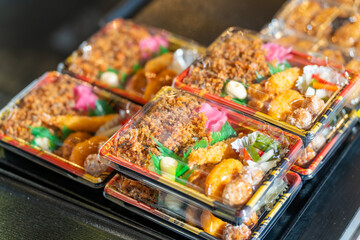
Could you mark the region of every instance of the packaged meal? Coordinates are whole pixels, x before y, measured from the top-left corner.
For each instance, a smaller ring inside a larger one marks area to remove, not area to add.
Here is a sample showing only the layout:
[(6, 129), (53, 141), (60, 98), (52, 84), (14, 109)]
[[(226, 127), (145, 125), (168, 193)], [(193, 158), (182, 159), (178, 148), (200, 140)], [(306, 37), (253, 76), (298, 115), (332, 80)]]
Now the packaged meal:
[(136, 207), (151, 213), (159, 218), (167, 221), (167, 226), (171, 228), (178, 227), (181, 234), (193, 233), (197, 238), (212, 239), (240, 239), (244, 240), (251, 239), (261, 239), (264, 237), (284, 211), (301, 187), (301, 180), (299, 176), (293, 172), (289, 172), (285, 178), (277, 180), (267, 193), (264, 199), (245, 222), (237, 226), (228, 223), (218, 218), (208, 211), (200, 208), (178, 198), (157, 188), (153, 188), (146, 185), (137, 180), (128, 177), (122, 174), (118, 174), (105, 186), (105, 197), (116, 202), (123, 201)]
[(1, 110), (0, 117), (0, 139), (5, 146), (10, 145), (33, 155), (33, 158), (45, 160), (85, 180), (84, 182), (93, 186), (99, 186), (112, 170), (105, 161), (98, 157), (98, 152), (100, 147), (141, 107), (135, 104), (66, 75), (55, 72), (48, 72), (35, 81), (24, 90)]
[(202, 95), (206, 98), (214, 100), (293, 132), (302, 137), (306, 146), (327, 121), (338, 112), (345, 103), (344, 97), (359, 88), (358, 78), (355, 73), (317, 63), (315, 59), (309, 60), (294, 56), (291, 49), (272, 42), (263, 42), (260, 38), (249, 32), (243, 31), (238, 28), (230, 28), (221, 35), (209, 48), (206, 56), (196, 61), (176, 79), (175, 85), (179, 88)]
[(354, 8), (350, 8), (343, 4), (340, 4), (333, 1), (301, 0), (293, 0), (286, 3), (280, 12), (276, 16), (276, 18), (284, 22), (287, 28), (290, 28), (316, 38), (319, 40), (323, 39), (329, 42), (345, 48), (352, 48), (351, 52), (359, 49), (360, 43), (360, 32), (359, 9), (355, 7)]
[(126, 21), (122, 19), (116, 19), (109, 23), (102, 29), (88, 40), (82, 43), (79, 49), (72, 54), (65, 62), (65, 69), (81, 79), (95, 84), (142, 104), (146, 103), (163, 86), (170, 86), (174, 78), (186, 68), (204, 49), (194, 42), (174, 35), (165, 31), (138, 25), (130, 21)]
[(322, 59), (328, 64), (336, 64), (339, 66), (343, 66), (347, 69), (357, 71), (355, 72), (360, 72), (360, 62), (359, 57), (347, 48), (343, 48), (336, 45), (325, 40), (321, 40), (307, 36), (307, 35), (297, 32), (292, 29), (286, 28), (282, 22), (274, 18), (266, 27), (261, 30), (260, 38), (277, 43), (288, 48), (291, 47), (294, 54), (302, 56), (306, 58), (306, 54), (310, 55), (317, 58)]
[(284, 175), (290, 167), (302, 146), (302, 142), (300, 138), (274, 127), (267, 125), (238, 113), (232, 112), (223, 106), (186, 92), (168, 87), (164, 87), (153, 100), (149, 103), (100, 149), (100, 153), (104, 158), (118, 164), (147, 177), (155, 185), (160, 182), (165, 185), (168, 191), (181, 192), (181, 197), (194, 199), (194, 201), (208, 209), (216, 210), (216, 214), (231, 221), (239, 223), (247, 216), (249, 210), (256, 205), (276, 179)]

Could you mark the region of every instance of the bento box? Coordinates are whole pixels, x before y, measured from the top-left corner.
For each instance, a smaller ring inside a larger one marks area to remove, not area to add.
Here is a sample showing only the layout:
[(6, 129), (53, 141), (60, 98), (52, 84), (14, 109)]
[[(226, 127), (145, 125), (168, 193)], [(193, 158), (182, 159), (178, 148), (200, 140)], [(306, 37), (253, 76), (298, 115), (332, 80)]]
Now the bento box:
[(273, 19), (270, 23), (265, 26), (261, 31), (259, 37), (265, 40), (270, 41), (277, 43), (286, 47), (291, 47), (293, 54), (305, 58), (309, 58), (309, 55), (316, 58), (324, 60), (326, 64), (332, 64), (339, 69), (342, 65), (347, 69), (357, 71), (359, 74), (360, 70), (360, 56), (346, 48), (338, 46), (326, 40), (320, 40), (314, 37), (311, 37), (303, 33), (297, 32), (296, 30), (290, 29), (285, 26), (284, 22), (277, 19)]
[(291, 48), (287, 48), (272, 42), (265, 43), (254, 33), (234, 27), (224, 32), (208, 49), (206, 56), (197, 60), (186, 70), (176, 78), (175, 83), (176, 87), (202, 96), (210, 100), (214, 100), (253, 117), (265, 121), (301, 137), (306, 147), (315, 136), (342, 108), (346, 102), (348, 97), (359, 90), (360, 86), (357, 73), (341, 69), (337, 69), (330, 65), (324, 66), (322, 62), (315, 58), (308, 59), (294, 55)]
[(240, 224), (253, 208), (259, 203), (276, 179), (283, 177), (293, 164), (303, 146), (301, 139), (294, 135), (232, 111), (224, 105), (204, 99), (191, 93), (165, 86), (154, 98), (110, 139), (100, 150), (101, 157), (114, 163), (112, 166), (122, 172), (124, 168), (134, 173), (131, 177), (134, 177), (177, 195), (181, 198), (190, 200), (196, 205), (209, 210), (217, 216), (230, 222)]
[(275, 224), (294, 198), (302, 186), (301, 179), (296, 173), (288, 172), (284, 179), (279, 179), (266, 195), (266, 200), (261, 203), (251, 217), (244, 223), (238, 226), (234, 226), (221, 220), (207, 211), (190, 204), (189, 202), (180, 200), (175, 196), (164, 192), (158, 189), (147, 186), (136, 180), (130, 178), (123, 174), (117, 174), (109, 182), (106, 186), (104, 192), (105, 197), (118, 204), (123, 206), (132, 211), (152, 220), (192, 239), (253, 239), (263, 239)]
[(58, 67), (62, 71), (71, 74), (75, 77), (111, 91), (118, 95), (127, 98), (140, 104), (145, 104), (163, 86), (170, 86), (176, 76), (189, 66), (193, 60), (205, 51), (203, 47), (193, 41), (183, 38), (162, 30), (138, 25), (130, 21), (122, 19), (115, 19), (109, 23), (86, 41), (82, 43), (78, 49)]
[(122, 98), (84, 82), (56, 72), (47, 72), (28, 86), (8, 103), (0, 112), (0, 145), (4, 148), (26, 157), (31, 160), (92, 187), (102, 187), (112, 171), (104, 161), (98, 158), (98, 151), (101, 145), (125, 123), (132, 115), (138, 111), (141, 107)]
[(276, 14), (275, 18), (282, 22), (286, 28), (294, 29), (296, 32), (305, 34), (321, 41), (326, 41), (341, 47), (353, 55), (357, 52), (360, 46), (360, 37), (359, 30), (360, 26), (359, 11), (358, 7), (348, 7), (344, 4), (340, 4), (335, 1), (300, 0), (293, 0), (285, 3), (281, 10)]
[(355, 110), (343, 109), (339, 115), (327, 126), (322, 130), (302, 152), (299, 157), (295, 162), (291, 169), (293, 171), (297, 173), (301, 176), (303, 180), (308, 180), (314, 177), (316, 174), (326, 163), (332, 156), (332, 155), (341, 145), (350, 133), (353, 127), (357, 122), (358, 118)]

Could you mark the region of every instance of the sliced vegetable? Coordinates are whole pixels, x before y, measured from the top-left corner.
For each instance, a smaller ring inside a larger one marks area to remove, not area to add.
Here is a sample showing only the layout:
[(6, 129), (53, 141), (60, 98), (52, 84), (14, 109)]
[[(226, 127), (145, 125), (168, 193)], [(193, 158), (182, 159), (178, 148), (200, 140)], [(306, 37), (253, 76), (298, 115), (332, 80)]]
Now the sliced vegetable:
[(260, 159), (260, 157), (253, 145), (248, 145), (246, 148), (247, 153), (249, 154), (251, 158), (254, 162), (258, 162)]
[(230, 80), (226, 86), (225, 89), (227, 94), (232, 97), (237, 99), (241, 99), (241, 100), (246, 98), (247, 97), (247, 93), (246, 89), (243, 84), (242, 84), (239, 82)]
[(169, 157), (162, 157), (160, 161), (160, 167), (162, 175), (163, 175), (172, 180), (175, 180), (176, 172), (177, 174), (178, 165), (179, 165), (177, 160), (173, 158)]
[(334, 85), (326, 84), (315, 81), (312, 83), (312, 87), (316, 89), (323, 89), (334, 92), (338, 90), (339, 89), (338, 86)]
[(318, 75), (317, 74), (313, 74), (312, 77), (313, 78), (317, 81), (321, 83), (330, 85), (337, 86), (336, 84), (329, 82), (325, 80)]

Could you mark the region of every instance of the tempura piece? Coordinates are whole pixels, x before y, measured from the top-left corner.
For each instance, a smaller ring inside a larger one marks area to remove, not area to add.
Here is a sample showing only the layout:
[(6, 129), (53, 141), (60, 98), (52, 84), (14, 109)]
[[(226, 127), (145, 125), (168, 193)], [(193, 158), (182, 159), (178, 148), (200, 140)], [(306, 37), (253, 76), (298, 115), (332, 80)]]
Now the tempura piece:
[(279, 120), (284, 120), (286, 116), (286, 114), (290, 112), (291, 110), (292, 104), (293, 104), (298, 101), (302, 101), (304, 98), (298, 91), (292, 90), (288, 90), (278, 95), (272, 100), (270, 104), (270, 108), (268, 114), (272, 117)]
[(265, 84), (265, 88), (266, 92), (271, 93), (278, 94), (283, 92), (286, 90), (293, 88), (301, 73), (300, 69), (296, 67), (292, 68), (290, 68), (283, 71), (275, 74), (270, 77)]
[(201, 165), (211, 163), (215, 164), (220, 162), (221, 160), (229, 158), (236, 158), (238, 157), (234, 150), (233, 150), (231, 146), (231, 142), (234, 141), (234, 138), (231, 138), (224, 141), (219, 142), (211, 146), (209, 146), (205, 148), (201, 148), (194, 150), (192, 150), (188, 158), (188, 165), (191, 170), (195, 165)]

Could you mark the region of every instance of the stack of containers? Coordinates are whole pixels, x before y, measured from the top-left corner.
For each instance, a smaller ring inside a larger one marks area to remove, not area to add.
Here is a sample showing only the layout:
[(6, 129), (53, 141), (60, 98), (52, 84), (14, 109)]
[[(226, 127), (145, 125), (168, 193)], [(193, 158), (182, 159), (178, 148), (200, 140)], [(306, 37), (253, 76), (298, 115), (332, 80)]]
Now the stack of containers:
[[(222, 104), (207, 100), (194, 94), (168, 87), (162, 89), (154, 98), (110, 139), (100, 150), (100, 155), (107, 160), (114, 162), (111, 166), (157, 191), (163, 192), (172, 198), (165, 204), (169, 207), (173, 204), (181, 221), (192, 215), (194, 219), (200, 219), (201, 225), (205, 232), (216, 237), (227, 238), (245, 230), (244, 239), (248, 239), (252, 234), (257, 235), (254, 227), (262, 213), (256, 214), (267, 202), (268, 194), (277, 183), (285, 178), (286, 174), (298, 156), (303, 145), (299, 137), (234, 111)], [(156, 199), (152, 202), (161, 201), (161, 196), (149, 197), (153, 195), (148, 189), (139, 193), (141, 199)], [(106, 194), (124, 200), (116, 191), (112, 191), (114, 179), (106, 188)], [(182, 212), (190, 207), (188, 214)], [(252, 160), (252, 156), (258, 156), (257, 160)], [(148, 208), (153, 213), (157, 211)], [(292, 185), (289, 180), (290, 190)], [(138, 202), (139, 206), (145, 207)]]
[(162, 30), (137, 25), (131, 22), (120, 19), (116, 19), (108, 24), (84, 43), (63, 63), (59, 64), (59, 72), (48, 72), (33, 82), (7, 104), (0, 112), (0, 145), (5, 148), (70, 178), (95, 188), (101, 188), (113, 175), (113, 169), (109, 167), (96, 156), (100, 146), (140, 109), (142, 104), (152, 97), (163, 85), (172, 85), (172, 79), (182, 71), (198, 56), (203, 52), (204, 48), (194, 42)]
[[(313, 177), (356, 123), (356, 112), (343, 108), (353, 95), (357, 95), (360, 87), (357, 74), (274, 43), (262, 36), (265, 42), (255, 33), (237, 28), (229, 28), (206, 50), (194, 42), (164, 31), (139, 25), (120, 19), (115, 19), (79, 47), (58, 69), (63, 73), (53, 72), (47, 73), (25, 89), (1, 111), (0, 128), (0, 145), (38, 163), (93, 187), (101, 187), (114, 173), (113, 168), (120, 172), (105, 187), (105, 197), (187, 236), (218, 239), (262, 239), (301, 188), (301, 177), (297, 174), (289, 171), (290, 167), (307, 179)], [(175, 88), (169, 86), (175, 76)], [(142, 107), (125, 99), (146, 105)]]
[[(357, 33), (360, 28), (358, 1), (327, 1), (305, 0), (293, 0), (285, 3), (270, 23), (263, 28), (259, 36), (263, 39), (275, 42), (287, 47), (291, 47), (294, 54), (302, 58), (312, 60), (312, 58), (323, 59), (323, 63), (339, 68), (343, 67), (359, 72), (360, 70), (359, 51), (360, 35)], [(312, 163), (305, 168), (297, 164), (292, 169), (301, 174), (306, 174), (305, 178), (310, 178), (317, 172), (320, 167), (315, 168), (314, 163), (319, 163), (323, 164), (331, 154), (323, 155), (331, 149), (333, 151), (340, 144), (330, 144), (338, 138), (334, 136), (315, 158)], [(346, 106), (351, 109), (357, 109), (359, 104), (359, 92), (355, 91), (348, 99)], [(337, 133), (340, 140), (344, 139), (349, 131), (345, 130)], [(352, 124), (345, 125), (350, 127), (356, 123), (356, 115), (354, 112), (350, 114), (353, 118)], [(351, 121), (352, 117), (347, 121)]]

